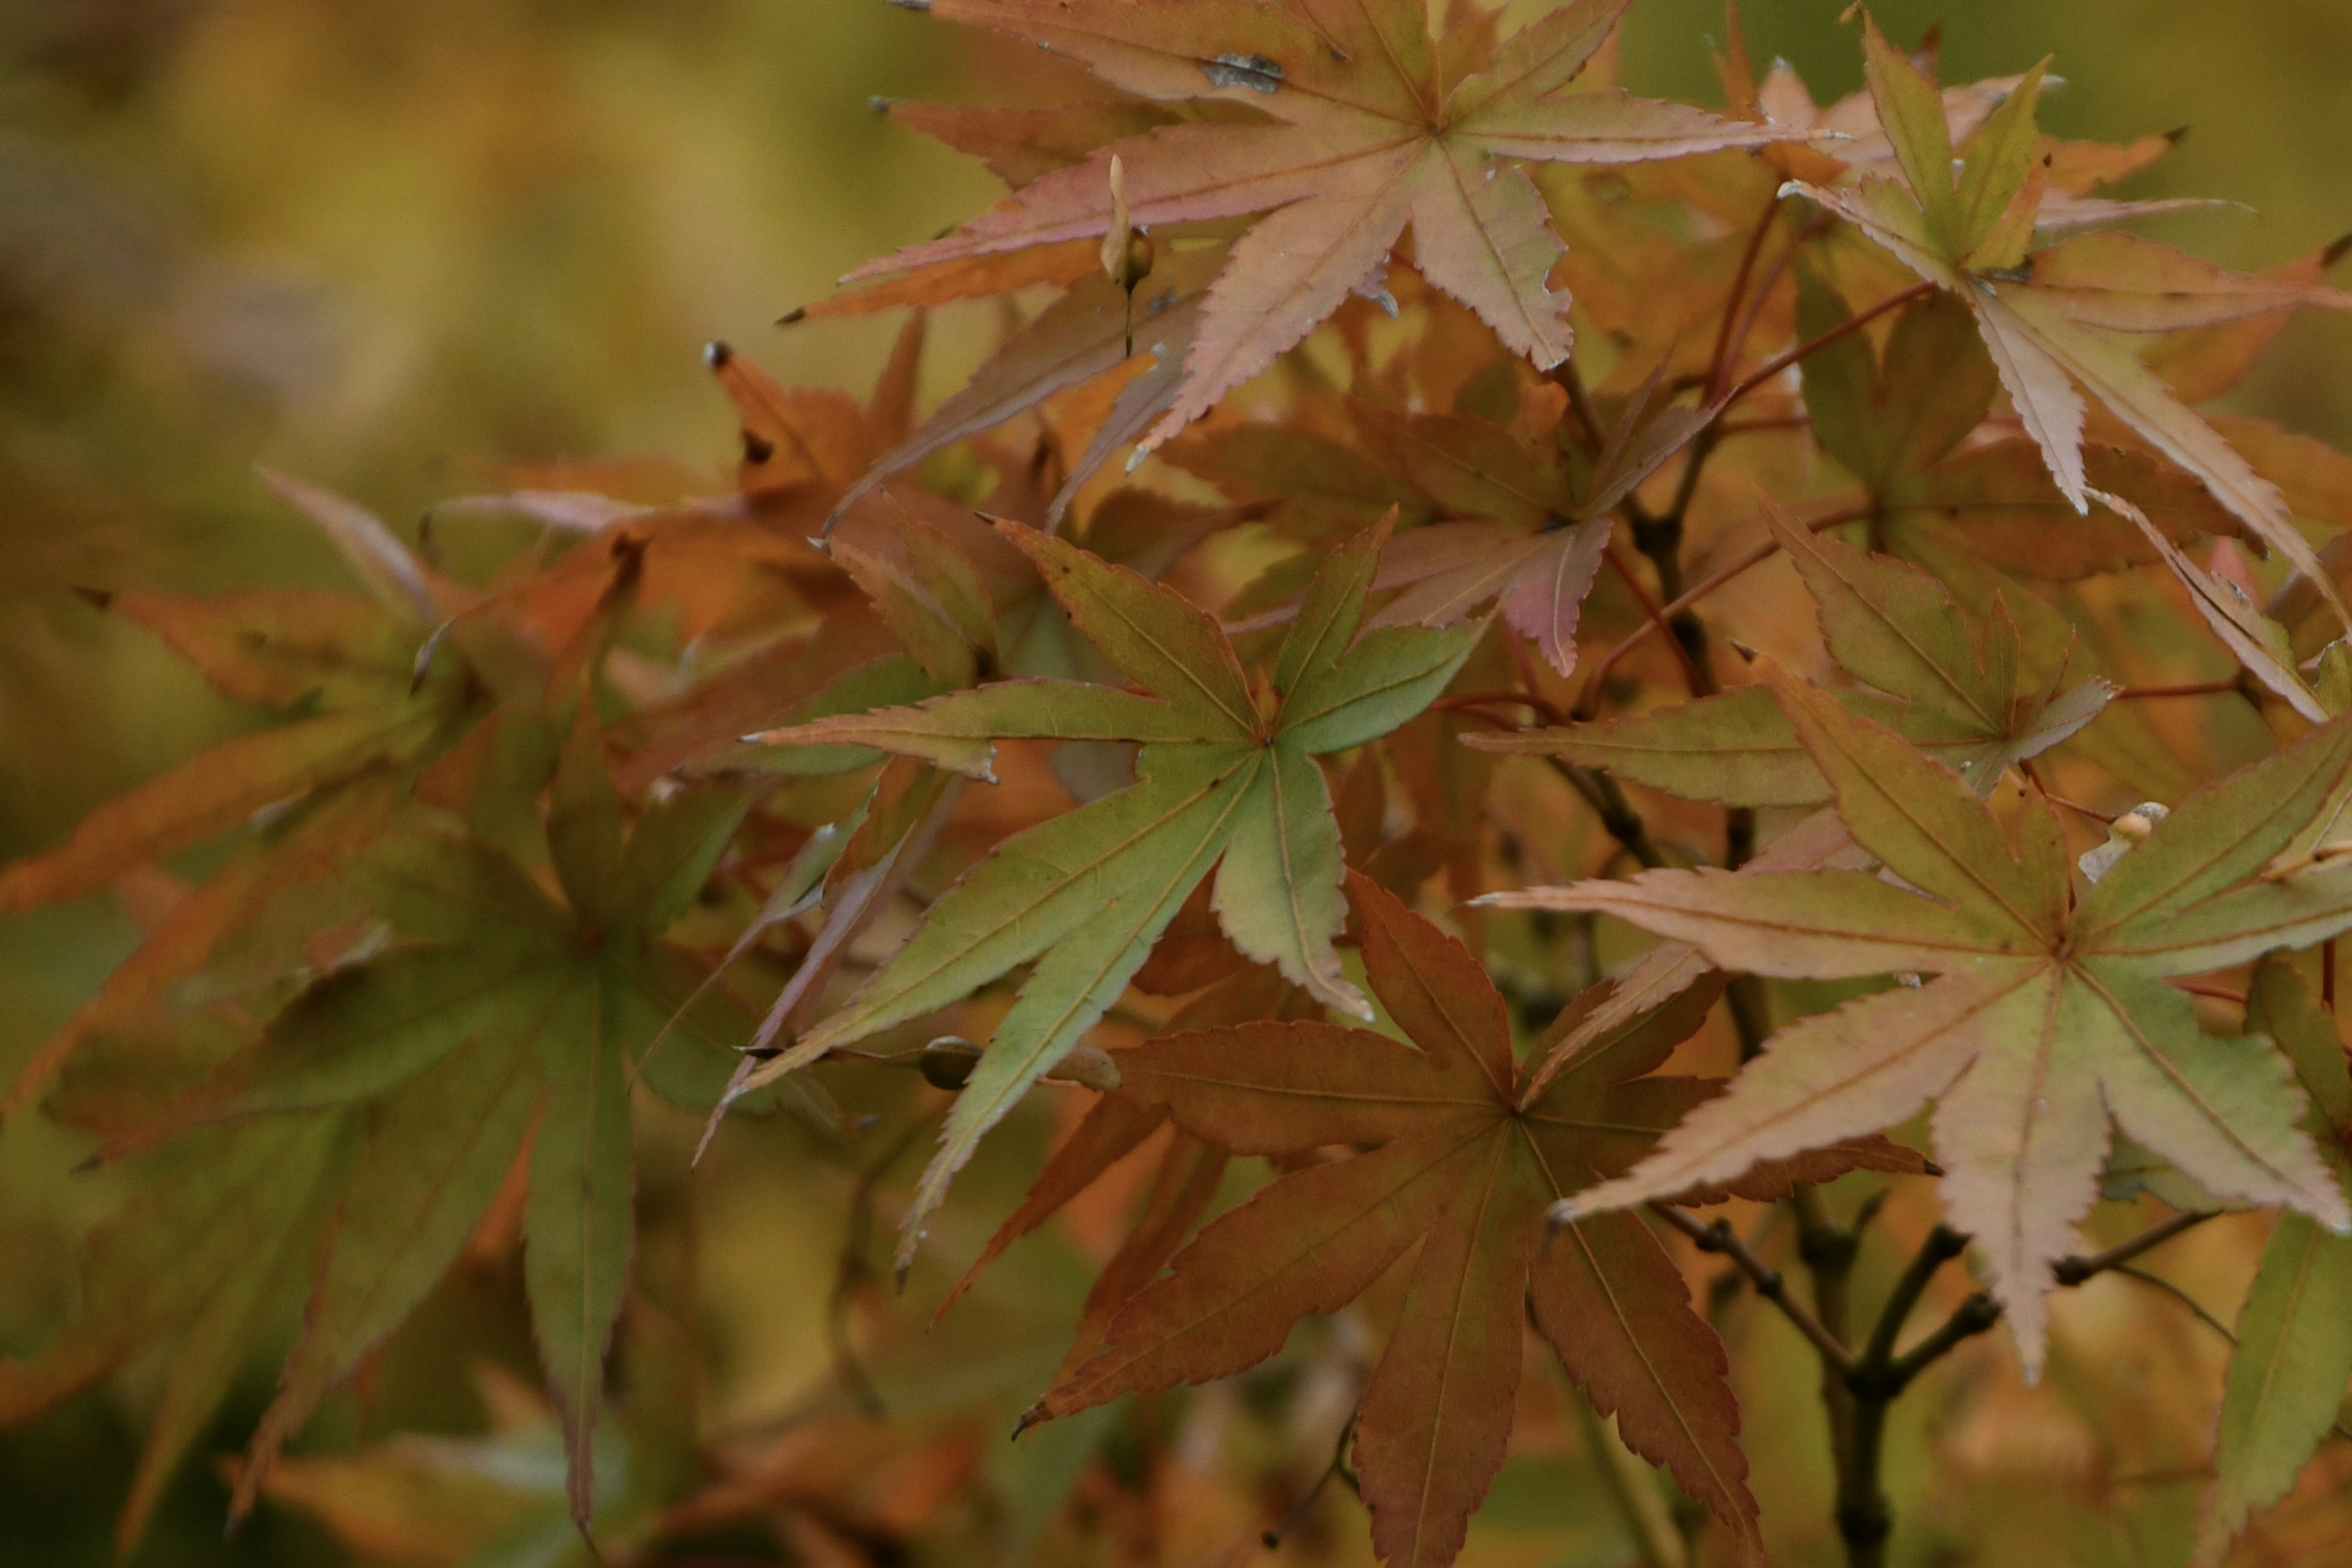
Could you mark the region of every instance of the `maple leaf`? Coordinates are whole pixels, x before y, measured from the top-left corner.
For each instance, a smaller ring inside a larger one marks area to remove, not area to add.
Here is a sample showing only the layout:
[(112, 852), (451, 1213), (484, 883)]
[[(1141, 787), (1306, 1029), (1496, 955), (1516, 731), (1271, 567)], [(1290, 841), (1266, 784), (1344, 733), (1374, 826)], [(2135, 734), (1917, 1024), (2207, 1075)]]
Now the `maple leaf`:
[(1029, 553), (1072, 622), (1141, 692), (1065, 680), (1005, 681), (908, 708), (827, 719), (762, 737), (784, 746), (866, 745), (990, 780), (993, 741), (1012, 737), (1140, 743), (1133, 784), (1007, 839), (932, 905), (919, 932), (846, 1003), (744, 1080), (751, 1087), (772, 1081), (875, 1031), (931, 1013), (1024, 963), (1039, 962), (951, 1114), (902, 1232), (901, 1267), (910, 1258), (923, 1221), (982, 1138), (1039, 1077), (1055, 1066), (1117, 997), (1194, 887), (1215, 869), (1214, 910), (1235, 945), (1330, 1005), (1362, 1015), (1368, 1005), (1343, 975), (1330, 942), (1342, 924), (1340, 843), (1317, 755), (1365, 743), (1413, 718), (1443, 689), (1485, 628), (1476, 623), (1441, 632), (1404, 627), (1358, 633), (1385, 529), (1369, 531), (1331, 554), (1280, 647), (1269, 680), (1253, 685), (1216, 622), (1176, 594), (1054, 537), (1004, 522), (1003, 534)]
[[(2224, 1386), (2214, 1460), (2216, 1476), (2201, 1511), (2194, 1562), (2201, 1568), (2220, 1563), (2252, 1510), (2271, 1505), (2285, 1493), (2336, 1422), (2352, 1366), (2352, 1239), (2330, 1234), (2302, 1214), (2288, 1213), (2275, 1226), (2242, 1307)], [(2257, 968), (2250, 992), (2245, 1026), (2272, 1039), (2288, 1057), (2310, 1104), (2305, 1121), (2338, 1184), (2352, 1182), (2352, 1082), (2332, 1016), (2321, 1011), (2291, 965), (2273, 958)]]
[[(1962, 443), (1982, 425), (2000, 383), (1969, 309), (1955, 298), (1940, 292), (1901, 311), (1879, 355), (1859, 332), (1829, 342), (1806, 360), (1801, 390), (1817, 440), (1864, 488), (1879, 549), (1923, 564), (1951, 580), (1992, 568), (2040, 580), (2067, 580), (2145, 562), (2151, 557), (2135, 530), (2105, 513), (2077, 514), (2053, 481), (2037, 446), (2029, 437)], [(2126, 495), (2178, 542), (2245, 531), (2196, 479), (2137, 452), (2093, 442), (2083, 450), (2085, 479), (2096, 490)], [(1810, 342), (1832, 333), (1852, 318), (1843, 300), (1811, 268), (1798, 268), (1798, 330)]]
[(1300, 1317), (1339, 1310), (1420, 1243), (1402, 1315), (1363, 1396), (1355, 1428), (1356, 1458), (1378, 1553), (1398, 1568), (1451, 1563), (1508, 1442), (1527, 1309), (1579, 1386), (1639, 1454), (1667, 1466), (1756, 1558), (1760, 1550), (1722, 1349), (1691, 1306), (1678, 1268), (1637, 1215), (1610, 1215), (1570, 1227), (1544, 1247), (1541, 1214), (1560, 1194), (1630, 1163), (1683, 1109), (1714, 1091), (1706, 1079), (1643, 1078), (1704, 1018), (1715, 992), (1698, 987), (1608, 1032), (1524, 1108), (1505, 1005), (1469, 951), (1359, 875), (1348, 889), (1362, 931), (1368, 980), (1391, 1019), (1412, 1042), (1321, 1023), (1254, 1023), (1160, 1038), (1121, 1054), (1121, 1101), (1170, 1115), (1190, 1135), (1239, 1153), (1287, 1156), (1343, 1143), (1367, 1152), (1285, 1175), (1207, 1228), (1110, 1321), (1103, 1349), (1045, 1394), (1024, 1422), (1070, 1415), (1116, 1397), (1234, 1374), (1277, 1352)]
[(1472, 24), (1473, 47), (1430, 37), (1424, 0), (1286, 0), (1279, 5), (1213, 0), (932, 0), (923, 8), (947, 19), (992, 27), (1077, 60), (1112, 86), (1149, 100), (1242, 105), (1255, 116), (1160, 126), (1097, 149), (1085, 162), (1044, 174), (952, 235), (870, 263), (849, 275), (854, 281), (1101, 236), (1113, 221), (1108, 162), (1122, 160), (1131, 221), (1144, 227), (1266, 214), (1232, 248), (1230, 262), (1208, 293), (1173, 401), (1141, 443), (1154, 448), (1299, 340), (1381, 266), (1409, 223), (1414, 232), (1416, 266), (1433, 285), (1469, 305), (1514, 351), (1548, 368), (1569, 353), (1568, 300), (1547, 282), (1565, 247), (1521, 162), (1622, 163), (1772, 142), (1791, 132), (1607, 89), (1563, 91), (1613, 29), (1631, 0), (1573, 0), (1476, 57), (1486, 24)]
[[(551, 1565), (596, 1562), (572, 1517), (561, 1465), (562, 1437), (543, 1394), (497, 1363), (482, 1361), (472, 1369), (472, 1390), (489, 1419), (487, 1432), (421, 1441), (407, 1432), (357, 1449), (288, 1458), (272, 1466), (260, 1486), (268, 1501), (308, 1516), (363, 1563), (394, 1562), (418, 1568), (457, 1568), (504, 1553)], [(624, 1310), (620, 1331), (630, 1372), (628, 1397), (609, 1413), (596, 1438), (610, 1461), (596, 1500), (596, 1530), (604, 1551), (642, 1551), (676, 1527), (671, 1510), (688, 1502), (707, 1468), (698, 1447), (698, 1391), (691, 1334), (680, 1321), (640, 1296)]]
[(1937, 978), (1871, 996), (1782, 1029), (1720, 1100), (1698, 1109), (1632, 1172), (1564, 1203), (1561, 1216), (1588, 1216), (1740, 1173), (1754, 1163), (1902, 1121), (1936, 1100), (1932, 1131), (1948, 1214), (1976, 1240), (2030, 1374), (2042, 1367), (2051, 1262), (2072, 1248), (2074, 1225), (2094, 1201), (2110, 1121), (2222, 1198), (2291, 1205), (2334, 1229), (2352, 1227), (2352, 1210), (2296, 1121), (2303, 1106), (2279, 1057), (2261, 1042), (2202, 1036), (2187, 996), (2165, 983), (2352, 930), (2352, 879), (2260, 877), (2273, 858), (2324, 830), (2340, 808), (2352, 758), (2352, 720), (2334, 720), (2288, 752), (2243, 770), (2188, 800), (2078, 901), (2055, 814), (2037, 797), (2028, 800), (2014, 852), (1990, 810), (1947, 768), (1768, 662), (1765, 679), (1830, 784), (1853, 837), (1905, 885), (1849, 870), (1748, 878), (1676, 870), (1488, 897), (1496, 906), (1602, 911), (1697, 947), (1718, 966), (1774, 977), (1845, 978), (1903, 973)]
[[(530, 1176), (522, 1226), (531, 1318), (571, 1458), (574, 1518), (586, 1521), (605, 1347), (622, 1300), (634, 1223), (629, 1092), (635, 1075), (686, 1105), (709, 1106), (721, 1090), (736, 1031), (723, 995), (671, 1020), (694, 994), (698, 965), (658, 936), (693, 900), (749, 804), (741, 790), (686, 791), (652, 808), (627, 832), (605, 771), (599, 727), (583, 718), (557, 765), (544, 843), (568, 900), (558, 903), (513, 858), (480, 841), (413, 831), (363, 850), (352, 873), (400, 939), (379, 955), (331, 973), (295, 999), (259, 1038), (156, 1116), (108, 1141), (101, 1152), (121, 1157), (191, 1129), (283, 1165), (285, 1190), (262, 1205), (237, 1195), (242, 1163), (215, 1152), (220, 1176), (190, 1194), (132, 1205), (125, 1238), (93, 1262), (96, 1306), (37, 1364), (5, 1368), (0, 1409), (47, 1403), (164, 1329), (149, 1300), (117, 1301), (107, 1257), (177, 1245), (146, 1216), (177, 1217), (186, 1203), (223, 1205), (215, 1218), (175, 1223), (268, 1258), (255, 1226), (286, 1231), (297, 1215), (325, 1237), (313, 1268), (307, 1247), (287, 1266), (230, 1272), (236, 1261), (198, 1248), (168, 1270), (198, 1301), (239, 1300), (247, 1318), (266, 1309), (242, 1292), (308, 1284), (310, 1310), (239, 1482), (236, 1510), (248, 1508), (279, 1447), (402, 1321), (453, 1263), (528, 1141)], [(213, 1369), (205, 1403), (174, 1414), (196, 1430), (227, 1385)], [(192, 1363), (208, 1368), (226, 1352), (212, 1344)], [(224, 1322), (206, 1331), (217, 1338), (251, 1325)], [(668, 1049), (645, 1055), (667, 1031)]]
[[(2116, 688), (2098, 678), (2064, 685), (2074, 633), (2061, 616), (2029, 595), (2017, 595), (2021, 616), (2013, 617), (2000, 592), (1982, 625), (1973, 632), (1940, 582), (1916, 568), (1802, 530), (1768, 500), (1763, 505), (1770, 528), (1813, 595), (1828, 652), (1870, 689), (1838, 693), (1849, 709), (1872, 716), (1960, 774), (1979, 795), (1990, 795), (2010, 767), (2075, 734), (2101, 712)], [(1749, 686), (1633, 717), (1562, 728), (1469, 735), (1465, 742), (1483, 751), (1554, 754), (1683, 796), (1745, 806), (1812, 805), (1830, 798), (1830, 784), (1767, 687)]]
[[(1730, 53), (1717, 61), (1730, 106), (1737, 111), (1808, 132), (1808, 141), (1769, 148), (1764, 155), (1796, 177), (1827, 183), (1848, 172), (1888, 172), (1897, 164), (1897, 152), (1868, 86), (1826, 106), (1819, 105), (1792, 65), (1777, 58), (1759, 81), (1755, 79), (1735, 5), (1729, 16)], [(2165, 215), (2213, 205), (2200, 197), (2118, 201), (2092, 194), (2155, 163), (2179, 143), (2179, 132), (2142, 137), (2122, 144), (2037, 139), (2033, 156), (2043, 166), (2046, 189), (2034, 219), (2037, 233), (2057, 233), (2126, 218)], [(1963, 146), (2030, 79), (2011, 74), (1945, 88), (1939, 92), (1950, 143)], [(1940, 49), (1932, 39), (1908, 57), (1924, 75), (1933, 76)]]
[(81, 1247), (82, 1303), (67, 1330), (36, 1359), (0, 1359), (0, 1420), (14, 1425), (41, 1413), (112, 1372), (138, 1352), (177, 1337), (153, 1420), (117, 1526), (117, 1546), (125, 1552), (135, 1544), (181, 1460), (205, 1434), (254, 1350), (278, 1325), (287, 1297), (301, 1289), (337, 1191), (333, 1179), (349, 1132), (340, 1118), (276, 1118), (199, 1132), (158, 1156), (145, 1183), (91, 1232)]
[[(2030, 249), (2048, 174), (2035, 163), (2034, 111), (2043, 71), (2038, 66), (1971, 138), (1964, 160), (1957, 160), (1943, 102), (1933, 84), (1865, 19), (1868, 81), (1903, 179), (1866, 173), (1835, 189), (1795, 180), (1786, 186), (1853, 226), (1921, 278), (1968, 304), (2012, 403), (2062, 491), (2080, 513), (2090, 501), (2082, 446), (2085, 408), (2077, 383), (2163, 456), (2200, 479), (2221, 505), (2306, 574), (2319, 578), (2311, 547), (2293, 524), (2281, 493), (2221, 436), (2179, 402), (2152, 369), (2101, 335), (2103, 331), (2155, 332), (2220, 322), (2303, 305), (2352, 310), (2352, 296), (2315, 286), (2231, 274), (2166, 246), (2119, 233), (2093, 233), (2036, 253)], [(2322, 582), (2341, 616), (2352, 619)]]
[(1177, 395), (1210, 284), (1226, 259), (1223, 247), (1206, 246), (1172, 254), (1134, 297), (1099, 273), (1078, 279), (1065, 294), (1006, 340), (967, 382), (905, 438), (880, 455), (834, 506), (836, 517), (885, 480), (959, 441), (1005, 422), (1058, 393), (1128, 364), (1139, 348), (1150, 361), (1123, 388), (1111, 412), (1064, 477), (1046, 510), (1048, 523), (1058, 521), (1082, 486), (1120, 447), (1139, 435), (1169, 407)]
[(1582, 475), (1572, 474), (1561, 453), (1533, 453), (1507, 429), (1462, 415), (1395, 415), (1360, 405), (1359, 416), (1380, 439), (1379, 445), (1431, 498), (1441, 521), (1405, 532), (1385, 556), (1375, 590), (1401, 589), (1372, 624), (1444, 626), (1492, 598), (1506, 620), (1563, 677), (1573, 672), (1577, 653), (1574, 633), (1612, 532), (1615, 510), (1706, 425), (1707, 411), (1661, 402), (1662, 374), (1653, 375), (1629, 399)]
[(19, 910), (97, 890), (130, 867), (180, 852), (244, 823), (267, 807), (336, 788), (378, 767), (422, 760), (471, 723), (482, 709), (457, 660), (438, 658), (421, 673), (415, 666), (425, 631), (363, 596), (331, 590), (247, 590), (205, 600), (138, 593), (93, 595), (104, 607), (154, 632), (219, 691), (235, 700), (310, 711), (289, 721), (226, 741), (86, 815), (63, 846), (0, 869), (0, 910)]

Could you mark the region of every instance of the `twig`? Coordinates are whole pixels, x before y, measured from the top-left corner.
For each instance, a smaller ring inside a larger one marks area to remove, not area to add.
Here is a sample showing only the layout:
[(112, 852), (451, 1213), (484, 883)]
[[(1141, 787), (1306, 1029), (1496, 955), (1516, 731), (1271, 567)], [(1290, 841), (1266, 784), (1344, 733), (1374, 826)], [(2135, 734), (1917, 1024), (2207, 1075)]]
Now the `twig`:
[(1612, 542), (1603, 557), (1636, 600), (1653, 628), (1666, 631), (1690, 691), (1695, 698), (1713, 694), (1717, 684), (1696, 660), (1688, 638), (1671, 625), (1657, 598), (1644, 586)]
[(2108, 1271), (2153, 1288), (2171, 1297), (2184, 1307), (2199, 1321), (2234, 1348), (2237, 1343), (2235, 1333), (2180, 1287), (2171, 1281), (2130, 1264), (2117, 1264)]
[(1526, 706), (1552, 725), (1567, 723), (1567, 716), (1554, 704), (1539, 696), (1522, 691), (1482, 691), (1449, 696), (1431, 704), (1431, 710), (1450, 711), (1508, 705)]
[(2216, 1216), (2211, 1211), (2185, 1211), (2173, 1215), (2125, 1242), (2095, 1254), (2061, 1258), (2053, 1267), (2053, 1273), (2059, 1284), (2071, 1287), (2136, 1258), (2157, 1247)]
[(2242, 683), (2240, 678), (2233, 677), (2226, 679), (2164, 685), (2126, 686), (2116, 691), (2111, 700), (2124, 700), (2200, 697), (2231, 693), (2240, 689)]
[(1969, 1339), (1988, 1331), (1999, 1321), (2002, 1309), (1988, 1292), (1979, 1291), (1968, 1299), (1939, 1328), (1890, 1364), (1887, 1376), (1898, 1392), (1929, 1365)]
[(1933, 295), (1938, 285), (1923, 282), (1885, 298), (1833, 328), (1791, 348), (1738, 382), (1724, 396), (1721, 406), (1727, 408), (1771, 381), (1793, 365), (1861, 330), (1879, 317)]
[(1261, 1532), (1260, 1542), (1268, 1551), (1278, 1550), (1286, 1537), (1298, 1527), (1332, 1478), (1344, 1472), (1345, 1458), (1356, 1427), (1358, 1415), (1352, 1413), (1341, 1427), (1329, 1460), (1275, 1527)]
[(1728, 374), (1735, 348), (1735, 331), (1748, 313), (1743, 309), (1747, 301), (1748, 286), (1762, 247), (1780, 211), (1784, 198), (1777, 191), (1752, 228), (1736, 269), (1711, 356), (1707, 386), (1711, 396), (1720, 392)]
[[(1558, 756), (1541, 757), (1598, 816), (1603, 827), (1627, 854), (1647, 869), (1662, 868), (1671, 864), (1647, 834), (1645, 822), (1610, 776), (1570, 763)], [(1449, 709), (1496, 730), (1512, 731), (1522, 727), (1486, 711), (1485, 703), (1473, 706), (1464, 700)], [(1504, 700), (1519, 701), (1525, 700), (1512, 697)]]
[(1842, 1378), (1852, 1366), (1852, 1357), (1843, 1343), (1807, 1309), (1789, 1293), (1783, 1275), (1759, 1258), (1722, 1218), (1708, 1224), (1666, 1204), (1650, 1205), (1652, 1214), (1689, 1238), (1703, 1252), (1727, 1257), (1746, 1275), (1760, 1297), (1773, 1303), (1812, 1345), (1827, 1367), (1834, 1368)]
[[(1777, 541), (1758, 547), (1736, 562), (1714, 573), (1660, 607), (1660, 618), (1670, 624), (1702, 599), (1780, 552)], [(1584, 688), (1575, 709), (1577, 716), (1589, 719), (1597, 710), (1603, 678), (1614, 665), (1639, 647), (1656, 628), (1656, 623), (1648, 619), (1587, 668)], [(1866, 506), (1843, 510), (1803, 524), (1809, 531), (1819, 532), (1833, 527), (1868, 520), (1874, 510)]]
[(1690, 1556), (1658, 1492), (1650, 1468), (1633, 1454), (1554, 1361), (1563, 1398), (1570, 1405), (1607, 1489), (1634, 1543), (1634, 1561), (1643, 1568), (1686, 1568)]
[(1874, 1371), (1882, 1371), (1892, 1363), (1900, 1331), (1932, 1279), (1944, 1264), (1962, 1255), (1968, 1244), (1968, 1237), (1939, 1224), (1932, 1229), (1890, 1293), (1855, 1371), (1856, 1382), (1866, 1382)]

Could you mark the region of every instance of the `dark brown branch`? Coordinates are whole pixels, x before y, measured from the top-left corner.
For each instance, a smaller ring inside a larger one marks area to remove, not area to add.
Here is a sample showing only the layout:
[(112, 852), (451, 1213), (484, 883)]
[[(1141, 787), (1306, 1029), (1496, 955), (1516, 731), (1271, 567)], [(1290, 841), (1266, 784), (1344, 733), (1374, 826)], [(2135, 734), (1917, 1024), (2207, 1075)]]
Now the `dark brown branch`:
[(2210, 1211), (2186, 1211), (2173, 1215), (2125, 1242), (2095, 1254), (2064, 1258), (2053, 1267), (2053, 1275), (2062, 1286), (2075, 1287), (2098, 1274), (2117, 1268), (2179, 1235), (2216, 1216)]
[(1988, 1292), (1979, 1291), (1968, 1299), (1940, 1327), (1889, 1365), (1888, 1377), (1897, 1394), (1922, 1372), (1968, 1339), (1991, 1329), (2001, 1318), (2001, 1309)]

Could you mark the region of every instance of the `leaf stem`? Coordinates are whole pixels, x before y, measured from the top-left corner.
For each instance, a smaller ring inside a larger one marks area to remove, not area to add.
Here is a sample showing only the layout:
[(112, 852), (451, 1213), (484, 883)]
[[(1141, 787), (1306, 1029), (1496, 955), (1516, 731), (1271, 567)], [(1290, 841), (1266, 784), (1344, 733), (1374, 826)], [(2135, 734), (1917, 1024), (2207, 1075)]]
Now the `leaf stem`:
[[(1702, 599), (1779, 552), (1778, 542), (1768, 542), (1695, 584), (1660, 607), (1660, 617), (1670, 624)], [(1575, 718), (1589, 720), (1599, 710), (1603, 679), (1612, 668), (1644, 642), (1657, 627), (1655, 622), (1646, 620), (1588, 668), (1583, 690), (1573, 710)], [(1802, 524), (1811, 533), (1869, 519), (1873, 510), (1868, 505), (1841, 510)]]
[(1606, 550), (1604, 558), (1637, 601), (1653, 627), (1669, 632), (1670, 641), (1694, 699), (1712, 694), (1718, 689), (1712, 678), (1694, 658), (1688, 638), (1670, 624), (1657, 598), (1648, 591), (1613, 542)]
[(1859, 331), (1881, 316), (1933, 295), (1938, 285), (1925, 281), (1887, 297), (1836, 326), (1787, 351), (1736, 384), (1724, 396), (1718, 407), (1726, 410), (1752, 392), (1768, 384), (1793, 365)]
[(2098, 1274), (2116, 1268), (2215, 1216), (2212, 1211), (2185, 1211), (2173, 1215), (2125, 1242), (2095, 1254), (2061, 1258), (2053, 1268), (2053, 1276), (2062, 1286), (2075, 1287)]
[(2115, 693), (2113, 700), (2184, 698), (2228, 694), (2239, 690), (2242, 686), (2241, 677), (2221, 679), (2167, 685), (2125, 686)]
[(1748, 287), (1761, 249), (1780, 211), (1783, 198), (1776, 192), (1752, 227), (1735, 272), (1712, 353), (1707, 386), (1711, 396), (1719, 393), (1729, 372), (1732, 356), (1738, 351), (1734, 332), (1749, 316), (1746, 310)]

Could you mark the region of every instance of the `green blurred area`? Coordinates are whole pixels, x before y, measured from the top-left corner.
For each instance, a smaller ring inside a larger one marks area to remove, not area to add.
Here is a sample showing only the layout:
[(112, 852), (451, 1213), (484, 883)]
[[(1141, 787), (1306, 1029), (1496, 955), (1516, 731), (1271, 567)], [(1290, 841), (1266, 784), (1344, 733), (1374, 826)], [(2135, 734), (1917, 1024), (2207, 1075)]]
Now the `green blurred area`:
[[(967, 53), (954, 30), (872, 0), (26, 0), (0, 13), (0, 859), (51, 845), (88, 805), (265, 715), (229, 709), (136, 631), (110, 624), (71, 590), (338, 580), (331, 552), (252, 478), (257, 460), (352, 494), (405, 527), (433, 500), (499, 484), (514, 468), (658, 452), (717, 475), (732, 456), (733, 423), (700, 363), (704, 341), (727, 338), (786, 381), (865, 386), (894, 322), (770, 325), (856, 262), (975, 212), (993, 193), (985, 174), (881, 121), (869, 96), (1005, 96), (1009, 56)], [(2147, 232), (2248, 268), (2284, 262), (2352, 226), (2352, 7), (2336, 0), (2223, 7), (2195, 0), (1977, 0), (1948, 14), (1947, 79), (2016, 70), (2053, 51), (2066, 82), (2043, 118), (2057, 133), (2116, 139), (2187, 125), (2182, 148), (2121, 194), (2221, 195), (2247, 205), (2163, 220)], [(137, 1370), (124, 1397), (88, 1397), (31, 1432), (0, 1436), (0, 1563), (100, 1563), (138, 1443)], [(71, 1241), (113, 1195), (104, 1178), (66, 1174), (79, 1152), (28, 1119), (0, 1138), (0, 1351), (24, 1352), (49, 1335), (72, 1305)], [(0, 1079), (62, 1021), (131, 942), (129, 921), (104, 899), (0, 925)], [(2238, 397), (2241, 405), (2352, 446), (2352, 320), (2299, 321)], [(226, 1545), (215, 1477), (184, 1477), (141, 1563), (335, 1562), (322, 1537), (269, 1510)], [(1624, 38), (1624, 78), (1635, 89), (1714, 100), (1709, 49), (1725, 33), (1717, 0), (1640, 0)], [(1758, 65), (1784, 54), (1826, 100), (1859, 86), (1858, 43), (1839, 0), (1750, 0), (1746, 23)], [(946, 320), (926, 384), (935, 400), (981, 353), (994, 318), (978, 308)], [(814, 1335), (831, 1239), (801, 1235), (785, 1250), (807, 1294), (777, 1317)], [(235, 1448), (269, 1391), (258, 1376), (226, 1413), (211, 1448)], [(1875, 12), (1906, 43), (1937, 16), (1932, 0), (1886, 0)], [(786, 1388), (810, 1358), (782, 1353), (768, 1381)], [(732, 1288), (753, 1299), (775, 1279), (772, 1259)], [(839, 1207), (832, 1190), (800, 1196), (805, 1217)]]

